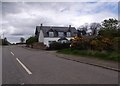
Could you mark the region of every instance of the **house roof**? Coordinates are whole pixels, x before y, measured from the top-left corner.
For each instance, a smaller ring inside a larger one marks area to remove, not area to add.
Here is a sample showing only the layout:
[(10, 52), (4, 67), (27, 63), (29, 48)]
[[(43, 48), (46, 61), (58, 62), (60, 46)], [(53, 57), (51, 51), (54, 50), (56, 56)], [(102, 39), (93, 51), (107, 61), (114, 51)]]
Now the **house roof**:
[(36, 26), (36, 32), (38, 32), (39, 34), (40, 30), (42, 30), (45, 37), (49, 36), (48, 35), (48, 32), (51, 31), (56, 32), (54, 33), (61, 32), (69, 32), (70, 31), (72, 36), (77, 33), (77, 29), (76, 31), (75, 27), (65, 27), (51, 26)]

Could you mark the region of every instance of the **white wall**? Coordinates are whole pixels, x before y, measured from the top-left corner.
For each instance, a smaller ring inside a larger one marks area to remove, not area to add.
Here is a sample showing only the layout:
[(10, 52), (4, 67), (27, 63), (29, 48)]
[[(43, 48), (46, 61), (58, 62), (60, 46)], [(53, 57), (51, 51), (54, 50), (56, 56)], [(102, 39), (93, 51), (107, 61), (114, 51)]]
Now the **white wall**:
[[(49, 41), (56, 41), (57, 43), (58, 39), (61, 39), (58, 37), (51, 38), (49, 37), (45, 37), (44, 40), (44, 44), (48, 46), (49, 48)], [(70, 38), (66, 38), (69, 40), (73, 37), (68, 37)]]
[(39, 37), (38, 41), (40, 42), (44, 42), (44, 37), (43, 32), (44, 31), (40, 30)]

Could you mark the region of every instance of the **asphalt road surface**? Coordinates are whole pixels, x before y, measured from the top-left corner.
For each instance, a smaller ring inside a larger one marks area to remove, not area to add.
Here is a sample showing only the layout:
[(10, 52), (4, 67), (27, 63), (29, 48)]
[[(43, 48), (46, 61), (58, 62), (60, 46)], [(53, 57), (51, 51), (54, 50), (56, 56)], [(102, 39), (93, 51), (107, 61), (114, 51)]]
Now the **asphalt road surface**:
[(118, 72), (103, 68), (85, 64), (77, 62), (64, 59), (60, 58), (53, 54), (51, 54), (45, 51), (39, 50), (31, 50), (23, 48), (19, 46), (7, 46), (3, 47), (2, 66), (3, 70), (2, 73), (2, 83), (5, 84), (117, 84), (118, 82)]

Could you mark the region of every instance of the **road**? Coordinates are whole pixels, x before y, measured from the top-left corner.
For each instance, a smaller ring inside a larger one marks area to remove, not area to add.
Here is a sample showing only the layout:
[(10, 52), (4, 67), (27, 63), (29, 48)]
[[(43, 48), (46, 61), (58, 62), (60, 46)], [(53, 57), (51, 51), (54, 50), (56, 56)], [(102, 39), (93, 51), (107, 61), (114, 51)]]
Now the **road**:
[(23, 48), (19, 46), (4, 46), (3, 49), (2, 64), (3, 72), (2, 83), (5, 84), (117, 84), (118, 82), (118, 72), (102, 68), (77, 62), (64, 59), (60, 58), (53, 54), (49, 53), (45, 51), (39, 50), (31, 50)]

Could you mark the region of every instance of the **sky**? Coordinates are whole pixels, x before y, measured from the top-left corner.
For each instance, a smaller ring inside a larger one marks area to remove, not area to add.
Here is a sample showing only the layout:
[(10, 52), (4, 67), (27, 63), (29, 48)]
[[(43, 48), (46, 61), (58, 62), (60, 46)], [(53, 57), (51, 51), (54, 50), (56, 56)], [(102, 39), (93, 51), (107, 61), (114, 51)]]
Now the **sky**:
[(68, 26), (70, 25), (77, 28), (80, 26), (85, 24), (86, 23), (90, 23), (95, 22), (100, 23), (105, 19), (114, 18), (118, 19), (118, 2), (4, 2), (0, 3), (0, 9), (2, 9), (0, 16), (2, 16), (0, 19), (2, 18), (2, 22), (0, 22), (0, 25), (2, 25), (2, 27), (0, 30), (0, 34), (1, 36), (4, 32), (4, 37), (7, 37), (8, 41), (12, 42), (18, 42), (20, 41), (20, 37), (24, 37), (26, 40), (29, 36), (33, 36), (35, 32), (36, 26), (39, 26), (41, 23), (46, 26), (50, 25), (55, 26)]

